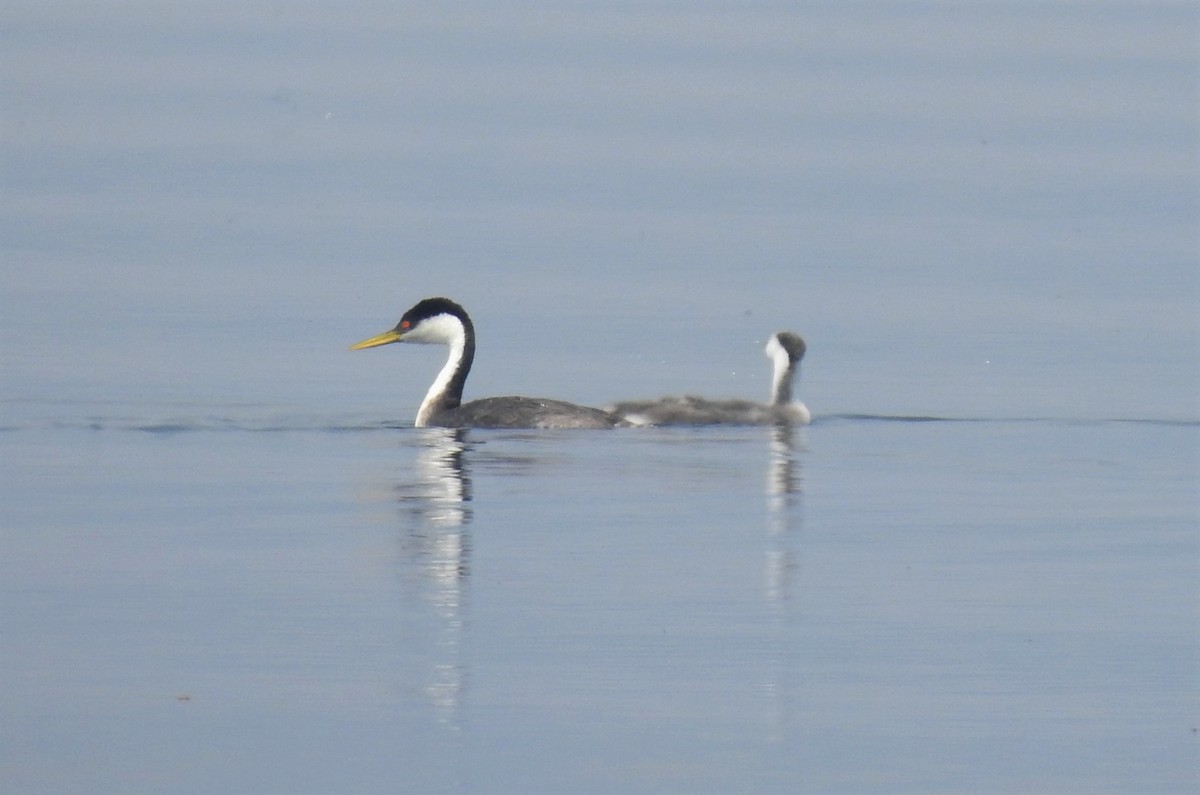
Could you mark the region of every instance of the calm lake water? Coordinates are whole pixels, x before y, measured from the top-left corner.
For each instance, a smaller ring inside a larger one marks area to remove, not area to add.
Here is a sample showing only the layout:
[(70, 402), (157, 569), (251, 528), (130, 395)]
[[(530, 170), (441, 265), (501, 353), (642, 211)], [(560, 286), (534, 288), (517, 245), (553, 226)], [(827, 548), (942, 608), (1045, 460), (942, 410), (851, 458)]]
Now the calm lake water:
[(21, 429), (4, 434), (12, 466), (4, 479), (4, 778), (16, 791), (807, 791), (1185, 791), (1195, 779), (1197, 650), (1196, 425), (1151, 422), (915, 421), (822, 417), (793, 433), (761, 428), (550, 433), (328, 428), (172, 426)]
[[(394, 3), (100, 7), (20, 2), (7, 5), (0, 31), (0, 253), (0, 788), (7, 792), (1194, 792), (1200, 785), (1200, 11), (1190, 4), (643, 4), (466, 4), (447, 11)], [(415, 300), (443, 293), (473, 314), (481, 342), (468, 396), (526, 393), (592, 404), (671, 393), (764, 398), (770, 376), (760, 348), (773, 330), (794, 329), (810, 344), (798, 390), (816, 417), (808, 428), (625, 429), (612, 432), (439, 431), (408, 428), (443, 352), (404, 346), (350, 353), (347, 345), (390, 327)]]

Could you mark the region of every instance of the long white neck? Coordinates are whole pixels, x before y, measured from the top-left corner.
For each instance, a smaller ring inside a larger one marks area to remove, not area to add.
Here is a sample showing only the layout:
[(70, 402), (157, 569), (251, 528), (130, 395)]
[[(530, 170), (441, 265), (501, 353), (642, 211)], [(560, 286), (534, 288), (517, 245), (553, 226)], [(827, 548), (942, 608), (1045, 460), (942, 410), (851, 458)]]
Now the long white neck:
[(793, 365), (787, 352), (773, 336), (766, 346), (766, 352), (773, 362), (773, 374), (770, 400), (771, 405), (780, 406), (788, 404), (792, 398), (792, 382), (798, 365)]
[(459, 370), (463, 351), (463, 341), (459, 339), (450, 343), (448, 359), (439, 372), (426, 394), (419, 408), (415, 422), (415, 427), (427, 427), (433, 415), (442, 410), (454, 407), (447, 405), (447, 392), (455, 374)]
[(438, 413), (461, 406), (463, 388), (473, 360), (474, 352), (474, 342), (458, 319), (444, 314), (426, 322), (408, 335), (407, 341), (422, 343), (445, 343), (448, 347), (448, 358), (427, 392), (420, 406), (414, 423), (416, 427), (427, 427)]

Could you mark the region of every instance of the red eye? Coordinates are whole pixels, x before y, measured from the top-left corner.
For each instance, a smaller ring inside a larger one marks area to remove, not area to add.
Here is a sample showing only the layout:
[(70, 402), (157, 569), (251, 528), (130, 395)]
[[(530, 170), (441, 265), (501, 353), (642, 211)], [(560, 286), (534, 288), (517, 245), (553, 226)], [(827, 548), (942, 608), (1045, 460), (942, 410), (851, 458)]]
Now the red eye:
[(400, 323), (401, 330), (402, 329), (403, 329), (407, 330), (411, 325), (410, 321), (405, 320)]

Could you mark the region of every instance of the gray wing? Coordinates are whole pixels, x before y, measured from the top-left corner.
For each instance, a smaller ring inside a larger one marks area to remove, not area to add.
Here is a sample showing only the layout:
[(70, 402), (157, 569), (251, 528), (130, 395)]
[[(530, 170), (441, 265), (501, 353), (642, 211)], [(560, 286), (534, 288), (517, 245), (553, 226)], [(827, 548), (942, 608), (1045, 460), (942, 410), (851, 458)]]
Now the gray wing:
[(625, 424), (618, 417), (599, 409), (582, 406), (559, 400), (518, 396), (503, 396), (472, 401), (456, 408), (440, 413), (433, 418), (434, 424), (446, 427), (537, 429), (610, 428)]

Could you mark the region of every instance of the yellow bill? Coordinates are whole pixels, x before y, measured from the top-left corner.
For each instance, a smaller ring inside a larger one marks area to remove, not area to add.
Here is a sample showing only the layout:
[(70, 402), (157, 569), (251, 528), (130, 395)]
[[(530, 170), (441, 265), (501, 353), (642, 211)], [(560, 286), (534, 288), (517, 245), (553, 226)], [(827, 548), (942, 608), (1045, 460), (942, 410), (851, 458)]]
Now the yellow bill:
[(401, 333), (394, 329), (357, 343), (351, 346), (349, 350), (358, 350), (398, 342), (401, 338)]

